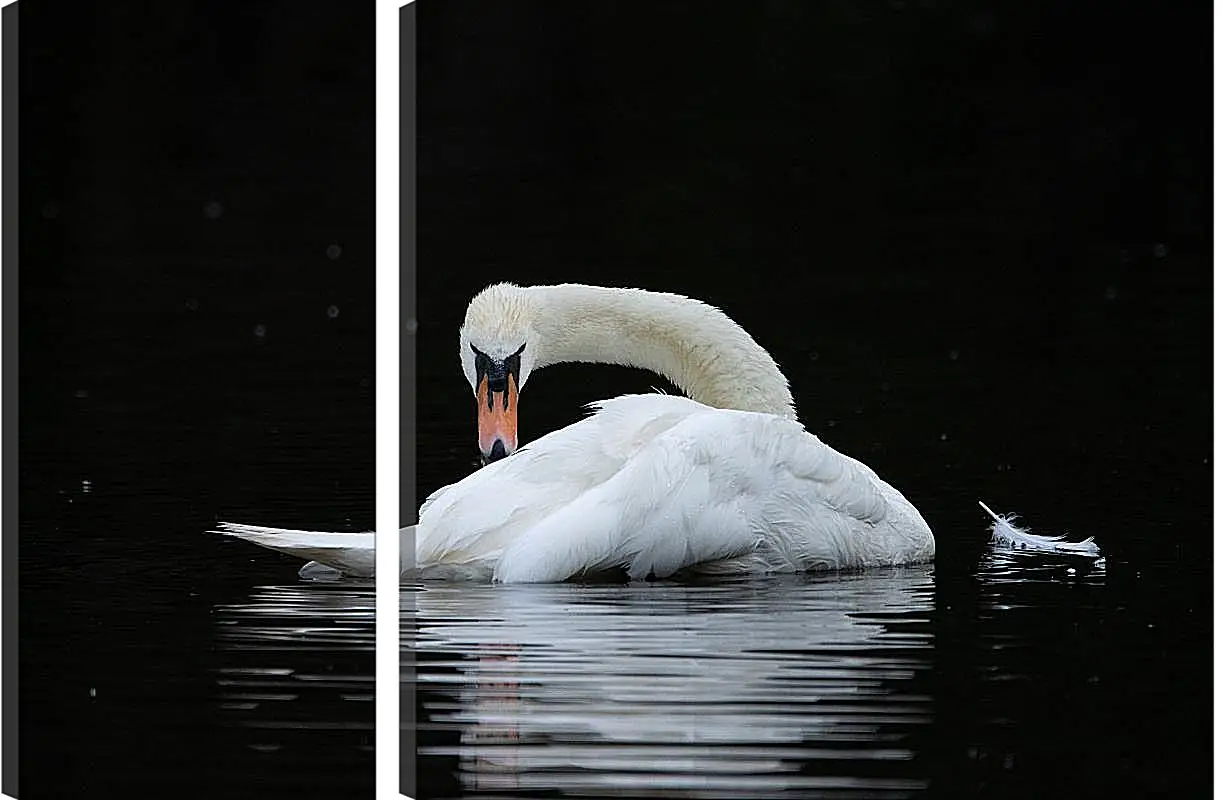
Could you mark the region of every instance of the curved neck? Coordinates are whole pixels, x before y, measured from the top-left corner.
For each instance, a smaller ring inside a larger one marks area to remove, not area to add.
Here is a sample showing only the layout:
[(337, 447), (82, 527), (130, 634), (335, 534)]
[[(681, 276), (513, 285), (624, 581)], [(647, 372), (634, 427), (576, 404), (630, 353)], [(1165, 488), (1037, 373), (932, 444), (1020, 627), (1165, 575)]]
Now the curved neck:
[(713, 407), (763, 412), (795, 419), (796, 413), (786, 378), (770, 355), (721, 310), (684, 296), (633, 289), (617, 289), (568, 284), (525, 288), (536, 310), (534, 325), (539, 337), (535, 366), (572, 362), (615, 364), (646, 369), (664, 376), (692, 399)]

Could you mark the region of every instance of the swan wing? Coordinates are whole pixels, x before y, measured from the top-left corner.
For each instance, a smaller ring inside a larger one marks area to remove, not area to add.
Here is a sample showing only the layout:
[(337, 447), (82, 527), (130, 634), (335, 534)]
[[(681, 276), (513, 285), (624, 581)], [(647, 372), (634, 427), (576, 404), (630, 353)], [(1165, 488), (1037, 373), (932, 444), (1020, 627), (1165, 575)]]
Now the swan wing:
[(375, 569), (375, 534), (371, 532), (356, 533), (307, 531), (222, 522), (218, 526), (216, 532), (242, 539), (267, 548), (326, 566), (345, 574), (357, 577), (373, 577)]
[(767, 551), (770, 569), (805, 569), (854, 561), (855, 533), (884, 523), (890, 510), (886, 487), (871, 471), (821, 442), (796, 422), (772, 415), (710, 408), (683, 398), (667, 398), (663, 404), (653, 396), (628, 396), (604, 403), (599, 415), (614, 427), (669, 406), (683, 416), (633, 449), (615, 468), (566, 502), (555, 505), (506, 544), (493, 578), (507, 582), (556, 581), (584, 572), (624, 567), (632, 578), (663, 577), (689, 567)]
[[(645, 402), (632, 407), (615, 399), (592, 405), (596, 413), (569, 426), (550, 433), (519, 449), (513, 456), (492, 463), (429, 496), (421, 507), (416, 534), (417, 565), (489, 563), (499, 558), (507, 546), (542, 521), (616, 475), (630, 457), (654, 437), (678, 423), (700, 405), (682, 398), (654, 395), (641, 397)], [(654, 402), (655, 398), (683, 400), (684, 405)]]
[(929, 528), (903, 496), (863, 464), (833, 449), (793, 420), (769, 414), (712, 408), (680, 396), (629, 395), (598, 403), (596, 414), (540, 439), (511, 456), (474, 473), (427, 500), (417, 532), (417, 566), (480, 568), (501, 582), (549, 582), (620, 567), (633, 578), (664, 577), (689, 567), (702, 571), (788, 571), (908, 563), (933, 550)]

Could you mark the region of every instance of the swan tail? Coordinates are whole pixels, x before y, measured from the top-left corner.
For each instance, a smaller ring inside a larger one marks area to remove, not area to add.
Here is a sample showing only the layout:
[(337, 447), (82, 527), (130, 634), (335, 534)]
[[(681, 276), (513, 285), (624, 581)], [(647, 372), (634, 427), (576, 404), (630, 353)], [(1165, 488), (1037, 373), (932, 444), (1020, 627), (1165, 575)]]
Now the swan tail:
[(307, 531), (222, 522), (212, 532), (243, 539), (257, 545), (309, 561), (299, 573), (304, 578), (316, 580), (335, 578), (326, 569), (354, 577), (373, 577), (375, 568), (375, 536), (372, 532), (352, 533)]
[(1016, 524), (1017, 515), (1011, 514), (1001, 516), (992, 511), (984, 502), (977, 502), (993, 521), (990, 527), (992, 542), (1015, 549), (1040, 552), (1070, 554), (1088, 556), (1099, 556), (1100, 550), (1092, 536), (1078, 542), (1067, 541), (1066, 536), (1045, 536), (1031, 533), (1028, 529)]

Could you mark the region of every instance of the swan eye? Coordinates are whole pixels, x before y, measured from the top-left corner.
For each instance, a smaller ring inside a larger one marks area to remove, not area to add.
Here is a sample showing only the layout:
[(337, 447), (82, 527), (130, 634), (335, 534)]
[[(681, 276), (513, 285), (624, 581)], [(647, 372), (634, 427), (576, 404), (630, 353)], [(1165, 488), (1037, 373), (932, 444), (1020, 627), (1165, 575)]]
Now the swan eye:
[(517, 384), (519, 377), (521, 365), (521, 355), (525, 349), (525, 343), (515, 352), (506, 358), (505, 363), (506, 372), (514, 377)]
[(477, 384), (486, 376), (492, 372), (492, 361), (490, 357), (478, 349), (474, 345), (470, 345), (475, 357), (476, 380)]

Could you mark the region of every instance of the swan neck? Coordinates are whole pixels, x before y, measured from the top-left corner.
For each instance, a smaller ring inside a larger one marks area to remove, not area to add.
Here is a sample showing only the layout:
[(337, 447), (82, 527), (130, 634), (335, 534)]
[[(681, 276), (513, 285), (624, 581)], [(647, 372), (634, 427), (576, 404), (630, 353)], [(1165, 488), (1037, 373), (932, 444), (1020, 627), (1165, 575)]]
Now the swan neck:
[(794, 402), (786, 379), (772, 357), (747, 332), (717, 308), (684, 296), (633, 289), (614, 289), (575, 285), (533, 287), (539, 343), (538, 367), (571, 362), (615, 364), (650, 370), (668, 379), (692, 399), (713, 407), (763, 412), (795, 419)]

